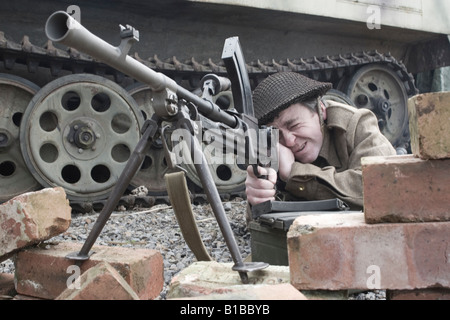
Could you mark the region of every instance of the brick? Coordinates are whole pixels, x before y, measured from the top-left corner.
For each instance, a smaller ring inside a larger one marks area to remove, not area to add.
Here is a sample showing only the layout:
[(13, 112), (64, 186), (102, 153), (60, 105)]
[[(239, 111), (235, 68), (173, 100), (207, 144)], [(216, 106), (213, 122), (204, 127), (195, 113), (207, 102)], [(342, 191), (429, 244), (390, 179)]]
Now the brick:
[(450, 300), (450, 290), (441, 288), (433, 288), (429, 289), (404, 290), (387, 290), (386, 292), (387, 300)]
[(374, 224), (365, 224), (363, 212), (350, 212), (333, 214), (301, 216), (294, 221), (287, 235), (290, 275), (292, 285), (300, 290), (338, 290), (351, 289), (362, 290), (383, 289), (404, 290), (434, 287), (450, 288), (450, 248), (449, 244), (450, 222), (398, 223)]
[(119, 247), (93, 246), (92, 251), (94, 252), (87, 261), (78, 261), (66, 259), (67, 254), (80, 251), (82, 244), (65, 242), (54, 245), (47, 245), (43, 248), (39, 247), (21, 250), (16, 256), (15, 263), (16, 289), (19, 294), (27, 295), (47, 299), (54, 299), (66, 289), (68, 281), (74, 279), (75, 272), (71, 269), (79, 262), (80, 274), (102, 262), (107, 262), (113, 266), (142, 300), (154, 299), (158, 296), (164, 286), (163, 260), (159, 251), (148, 249), (135, 249)]
[(266, 284), (258, 285), (242, 285), (236, 288), (230, 288), (229, 291), (225, 291), (221, 293), (210, 294), (199, 296), (176, 299), (174, 300), (308, 300), (303, 294), (288, 283), (283, 283), (281, 284), (276, 284), (270, 285)]
[(15, 252), (20, 249), (43, 241), (64, 232), (69, 228), (71, 220), (71, 208), (67, 199), (64, 189), (60, 187), (48, 188), (34, 192), (25, 193), (14, 198), (0, 205), (0, 261), (6, 260)]
[(375, 157), (366, 157), (361, 160), (362, 166), (363, 191), (364, 197), (364, 210), (366, 223), (401, 222), (416, 222), (449, 221), (450, 217), (450, 167), (450, 159), (442, 160), (423, 160), (410, 155)]
[[(248, 288), (248, 284), (243, 284), (241, 280), (238, 272), (232, 270), (233, 263), (220, 263), (213, 261), (199, 261), (192, 264), (173, 277), (168, 289), (167, 299), (175, 299), (202, 296), (214, 294), (220, 294), (231, 293)], [(269, 285), (284, 283), (289, 283), (289, 268), (286, 266), (270, 266), (264, 269), (248, 273), (249, 284), (256, 285)]]
[(107, 262), (102, 262), (84, 272), (77, 281), (80, 283), (73, 282), (71, 287), (64, 290), (55, 300), (139, 300), (138, 296), (119, 273)]
[(14, 274), (6, 273), (0, 273), (0, 300), (4, 297), (12, 297), (16, 294), (14, 280)]
[(438, 92), (421, 94), (409, 98), (408, 103), (409, 123), (411, 140), (411, 148), (414, 155), (422, 159), (437, 159), (450, 158), (450, 128), (448, 124), (450, 117), (450, 92)]
[(14, 296), (13, 300), (28, 300), (26, 301), (31, 300), (45, 300), (43, 299), (30, 296), (22, 295), (18, 294)]

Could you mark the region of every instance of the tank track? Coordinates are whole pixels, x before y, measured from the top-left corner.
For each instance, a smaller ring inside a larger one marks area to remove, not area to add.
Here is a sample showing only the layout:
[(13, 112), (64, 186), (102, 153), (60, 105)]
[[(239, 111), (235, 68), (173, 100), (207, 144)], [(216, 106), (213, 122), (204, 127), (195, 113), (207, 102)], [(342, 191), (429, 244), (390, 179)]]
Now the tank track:
[[(318, 57), (280, 60), (262, 61), (258, 60), (247, 63), (248, 74), (253, 86), (255, 86), (270, 74), (283, 71), (292, 71), (300, 73), (319, 81), (328, 81), (337, 86), (340, 79), (353, 74), (355, 70), (365, 65), (377, 63), (388, 65), (400, 78), (409, 96), (417, 94), (418, 91), (414, 83), (414, 77), (409, 73), (404, 65), (388, 53), (380, 53), (376, 50)], [(20, 44), (6, 39), (4, 33), (0, 30), (0, 58), (6, 70), (12, 70), (15, 64), (26, 65), (30, 73), (36, 73), (39, 67), (47, 68), (53, 77), (58, 77), (63, 70), (75, 73), (88, 73), (105, 76), (112, 76), (117, 83), (121, 84), (127, 76), (120, 72), (72, 48), (66, 51), (55, 47), (50, 40), (42, 48), (31, 43), (28, 36), (24, 36)], [(198, 88), (198, 83), (205, 74), (214, 73), (221, 75), (226, 75), (226, 69), (223, 62), (214, 63), (211, 58), (206, 61), (199, 62), (192, 58), (190, 60), (181, 62), (175, 57), (163, 60), (155, 56), (145, 59), (141, 58), (137, 52), (132, 57), (154, 70), (165, 74), (175, 80), (179, 85), (183, 84), (193, 90)]]
[[(248, 74), (253, 88), (270, 74), (283, 71), (294, 71), (319, 81), (332, 82), (334, 88), (339, 90), (345, 80), (353, 74), (360, 67), (371, 64), (382, 64), (387, 66), (398, 75), (409, 97), (418, 93), (414, 83), (414, 78), (407, 70), (405, 66), (388, 53), (383, 54), (376, 51), (366, 51), (331, 56), (265, 61), (258, 60), (247, 63)], [(17, 65), (25, 66), (30, 74), (35, 74), (43, 68), (48, 70), (52, 78), (58, 78), (63, 73), (68, 74), (87, 73), (107, 77), (124, 87), (135, 81), (122, 73), (72, 48), (65, 50), (55, 47), (50, 40), (42, 47), (32, 44), (27, 35), (18, 43), (7, 39), (2, 31), (0, 31), (0, 61), (6, 71), (13, 74)], [(213, 73), (226, 76), (226, 68), (222, 62), (214, 63), (211, 58), (206, 61), (199, 62), (192, 58), (187, 61), (180, 61), (175, 57), (163, 60), (155, 56), (143, 59), (136, 52), (133, 57), (137, 60), (154, 70), (162, 73), (173, 79), (180, 85), (190, 90), (196, 89), (202, 77), (209, 73)], [(156, 195), (138, 196), (131, 193), (123, 196), (119, 204), (129, 208), (138, 205), (149, 207), (159, 203), (171, 203), (166, 195)], [(94, 202), (72, 201), (71, 205), (75, 211), (84, 212), (101, 209), (106, 200)], [(245, 191), (237, 191), (233, 193), (221, 194), (223, 201), (238, 197), (245, 198)], [(206, 195), (193, 188), (192, 197), (193, 201), (200, 203), (206, 201)]]

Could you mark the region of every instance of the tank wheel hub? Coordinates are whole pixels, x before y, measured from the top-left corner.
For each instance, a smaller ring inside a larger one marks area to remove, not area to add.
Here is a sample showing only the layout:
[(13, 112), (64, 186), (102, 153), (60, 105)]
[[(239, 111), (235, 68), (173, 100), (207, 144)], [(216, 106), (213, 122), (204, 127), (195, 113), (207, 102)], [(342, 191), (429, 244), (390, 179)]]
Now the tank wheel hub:
[(103, 132), (101, 125), (93, 119), (77, 119), (67, 126), (66, 131), (68, 131), (67, 136), (67, 140), (65, 140), (64, 144), (66, 151), (76, 158), (86, 160), (95, 158), (103, 151), (105, 144), (100, 143)]
[(94, 143), (95, 145), (96, 139), (96, 135), (90, 127), (89, 125), (81, 124), (75, 124), (72, 128), (71, 126), (71, 131), (69, 134), (69, 141), (72, 143), (77, 147), (84, 149), (90, 149), (95, 150)]

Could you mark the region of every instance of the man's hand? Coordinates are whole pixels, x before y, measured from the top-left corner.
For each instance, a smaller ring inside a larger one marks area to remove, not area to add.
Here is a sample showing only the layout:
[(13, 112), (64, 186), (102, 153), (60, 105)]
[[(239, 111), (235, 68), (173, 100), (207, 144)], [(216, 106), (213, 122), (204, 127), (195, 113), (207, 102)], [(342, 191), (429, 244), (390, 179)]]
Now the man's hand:
[(245, 182), (246, 188), (247, 201), (252, 205), (264, 202), (270, 200), (275, 200), (275, 192), (276, 194), (275, 186), (277, 179), (277, 172), (272, 168), (268, 168), (258, 167), (258, 172), (263, 175), (268, 175), (268, 179), (260, 179), (256, 177), (253, 171), (253, 167), (251, 165), (247, 167), (247, 177)]

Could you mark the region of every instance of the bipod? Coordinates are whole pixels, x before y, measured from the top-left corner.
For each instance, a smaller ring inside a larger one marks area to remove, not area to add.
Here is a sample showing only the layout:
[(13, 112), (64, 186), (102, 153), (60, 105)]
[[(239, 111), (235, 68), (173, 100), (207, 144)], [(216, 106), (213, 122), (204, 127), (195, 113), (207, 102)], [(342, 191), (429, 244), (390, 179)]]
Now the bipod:
[(74, 260), (88, 260), (90, 256), (93, 252), (90, 251), (113, 211), (116, 207), (129, 184), (141, 165), (145, 155), (145, 152), (152, 142), (157, 132), (158, 126), (157, 122), (153, 118), (146, 121), (143, 128), (143, 134), (133, 152), (110, 195), (92, 229), (84, 243), (80, 251), (68, 254), (66, 258)]
[[(200, 179), (206, 195), (232, 257), (234, 265), (231, 269), (239, 273), (242, 283), (247, 284), (248, 280), (247, 272), (250, 272), (266, 268), (269, 264), (262, 262), (244, 262), (241, 256), (237, 243), (230, 225), (226, 216), (224, 208), (210, 171), (200, 145), (193, 133), (192, 125), (192, 121), (185, 112), (178, 112), (176, 117), (178, 118), (178, 123), (177, 127), (185, 129), (191, 133), (191, 144), (190, 142), (191, 155), (197, 174)], [(145, 156), (145, 152), (154, 139), (158, 131), (160, 124), (152, 118), (146, 121), (143, 130), (143, 134), (135, 148), (109, 198), (102, 210), (91, 231), (79, 252), (69, 253), (65, 258), (80, 261), (88, 260), (94, 252), (91, 252), (92, 247), (100, 234), (109, 218), (132, 179), (137, 172)]]

